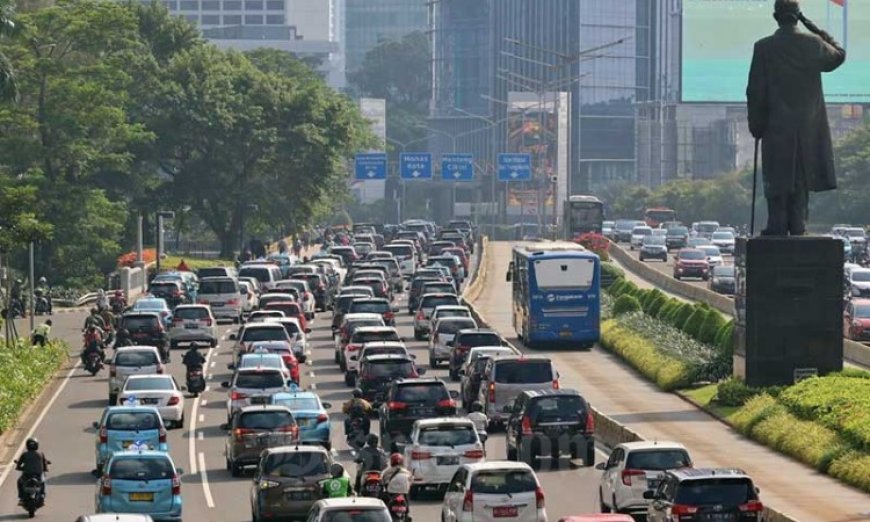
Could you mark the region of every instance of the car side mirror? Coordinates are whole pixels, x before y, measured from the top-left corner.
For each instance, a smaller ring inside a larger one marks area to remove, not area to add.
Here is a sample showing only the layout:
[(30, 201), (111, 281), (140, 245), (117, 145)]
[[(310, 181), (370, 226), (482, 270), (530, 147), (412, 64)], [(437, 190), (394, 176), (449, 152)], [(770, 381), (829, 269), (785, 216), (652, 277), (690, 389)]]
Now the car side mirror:
[(322, 402), (321, 404), (323, 408), (328, 410), (332, 408), (332, 403), (328, 402)]
[(230, 427), (229, 423), (223, 423), (219, 425), (219, 429), (226, 431), (227, 431), (231, 428)]
[(227, 369), (230, 370), (235, 370), (236, 366), (234, 363), (229, 363), (231, 364), (227, 364)]
[(108, 358), (104, 361), (105, 365), (112, 365), (114, 364), (113, 359), (114, 358)]
[(99, 429), (99, 422), (95, 421), (92, 423), (92, 427), (95, 429)]
[(656, 498), (655, 494), (656, 494), (655, 490), (645, 490), (643, 494), (643, 498), (648, 500), (652, 500)]
[(411, 358), (416, 360), (417, 356), (416, 354), (411, 353), (409, 354), (408, 354)]
[(221, 383), (221, 387), (225, 389), (231, 388), (230, 387), (230, 383), (229, 381), (225, 381)]
[(185, 385), (181, 386), (181, 391), (187, 391), (187, 387), (188, 386)]
[(228, 340), (233, 340), (233, 341), (237, 340), (237, 334), (233, 333), (230, 333), (228, 337)]
[(600, 463), (598, 463), (595, 467), (595, 469), (599, 470), (603, 470), (602, 471), (607, 469), (606, 464), (607, 463), (602, 462)]
[(460, 395), (458, 391), (456, 390), (449, 390), (449, 394), (450, 398), (455, 400), (458, 399), (459, 399)]

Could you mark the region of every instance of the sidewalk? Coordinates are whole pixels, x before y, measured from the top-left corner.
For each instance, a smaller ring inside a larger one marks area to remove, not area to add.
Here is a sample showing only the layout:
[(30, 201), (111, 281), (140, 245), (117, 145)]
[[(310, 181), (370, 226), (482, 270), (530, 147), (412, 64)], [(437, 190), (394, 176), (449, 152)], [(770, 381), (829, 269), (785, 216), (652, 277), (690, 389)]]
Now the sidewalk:
[[(551, 356), (561, 374), (562, 386), (578, 389), (596, 408), (650, 440), (676, 440), (686, 445), (694, 459), (696, 467), (737, 467), (746, 471), (760, 488), (762, 502), (804, 522), (847, 522), (870, 521), (870, 496), (839, 482), (772, 450), (751, 441), (675, 395), (661, 391), (613, 355), (596, 347), (592, 352), (536, 351)], [(511, 244), (506, 242), (491, 242), (487, 256), (487, 280), (483, 291), (473, 304), (504, 337), (516, 339), (510, 315), (511, 291), (503, 277), (510, 259)]]

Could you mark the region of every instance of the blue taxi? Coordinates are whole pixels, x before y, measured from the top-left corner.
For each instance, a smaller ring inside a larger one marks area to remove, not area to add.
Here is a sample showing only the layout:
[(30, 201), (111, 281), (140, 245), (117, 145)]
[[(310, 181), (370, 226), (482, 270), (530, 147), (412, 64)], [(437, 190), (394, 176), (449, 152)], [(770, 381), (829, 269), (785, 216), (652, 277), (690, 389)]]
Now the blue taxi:
[(182, 515), (181, 476), (184, 470), (175, 467), (174, 463), (168, 453), (148, 450), (122, 451), (114, 453), (105, 466), (101, 477), (97, 484), (95, 500), (95, 510), (99, 513), (125, 513), (148, 514), (155, 520), (164, 521), (181, 521)]
[(167, 432), (157, 408), (146, 406), (125, 405), (105, 408), (99, 421), (92, 424), (97, 433), (95, 452), (96, 472), (100, 472), (104, 465), (115, 452), (127, 450), (133, 448), (150, 449), (168, 453)]
[(327, 449), (331, 449), (331, 440), (330, 419), (327, 410), (333, 406), (327, 402), (321, 402), (319, 397), (313, 392), (301, 390), (297, 385), (291, 385), (289, 391), (272, 394), (269, 399), (269, 404), (285, 406), (290, 409), (297, 423), (299, 431), (299, 441), (303, 443), (317, 444), (321, 445)]

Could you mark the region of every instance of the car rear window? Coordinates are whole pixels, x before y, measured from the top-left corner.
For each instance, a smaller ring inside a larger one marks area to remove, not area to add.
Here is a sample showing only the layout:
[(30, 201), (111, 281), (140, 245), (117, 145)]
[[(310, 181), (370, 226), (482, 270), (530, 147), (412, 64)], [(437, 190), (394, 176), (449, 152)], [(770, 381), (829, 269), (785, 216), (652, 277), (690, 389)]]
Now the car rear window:
[(452, 257), (439, 257), (430, 259), (429, 265), (433, 265), (436, 264), (440, 264), (444, 266), (452, 267), (457, 264), (457, 259), (451, 256)]
[(122, 327), (130, 332), (155, 329), (159, 327), (158, 318), (151, 316), (137, 316), (135, 317), (124, 317), (122, 320)]
[(537, 423), (556, 422), (563, 422), (581, 420), (585, 420), (586, 412), (586, 403), (581, 397), (577, 396), (566, 396), (543, 397), (534, 401), (529, 408), (528, 413), (532, 421)]
[(266, 305), (266, 309), (271, 310), (275, 310), (283, 312), (285, 316), (291, 317), (302, 314), (300, 307), (297, 303), (281, 302), (271, 302)]
[(431, 284), (432, 283), (423, 285), (423, 293), (455, 293), (455, 288), (452, 284), (448, 283), (443, 283)]
[(683, 251), (679, 253), (679, 259), (698, 260), (702, 260), (706, 258), (703, 252), (695, 250), (689, 251)]
[(689, 456), (685, 451), (677, 449), (659, 449), (657, 450), (649, 450), (633, 451), (629, 453), (626, 463), (626, 468), (659, 471), (680, 468), (688, 465), (690, 462)]
[(434, 308), (438, 306), (453, 305), (460, 305), (458, 298), (454, 294), (449, 296), (440, 296), (424, 297), (421, 303), (421, 308)]
[(343, 296), (339, 298), (338, 304), (336, 308), (340, 312), (345, 313), (349, 310), (351, 305), (355, 300), (360, 298), (362, 296), (354, 295), (348, 296)]
[(271, 274), (270, 270), (266, 268), (254, 267), (244, 267), (240, 269), (239, 274), (240, 277), (251, 277), (256, 278), (259, 282), (263, 283), (267, 283), (271, 281)]
[(115, 480), (128, 480), (141, 481), (171, 479), (174, 475), (174, 471), (171, 463), (168, 458), (119, 458), (113, 459), (109, 473), (110, 477)]
[(172, 282), (161, 282), (157, 283), (152, 283), (149, 288), (149, 292), (153, 294), (162, 294), (171, 293), (178, 288), (176, 284)]
[(249, 372), (239, 373), (236, 379), (235, 385), (237, 388), (256, 389), (279, 388), (285, 385), (283, 376), (280, 372), (270, 371), (268, 372)]
[(390, 522), (391, 518), (385, 508), (372, 508), (350, 507), (337, 510), (330, 510), (324, 513), (321, 522)]
[(115, 366), (128, 367), (138, 367), (156, 365), (158, 364), (157, 354), (151, 350), (121, 351), (117, 351), (113, 360)]
[(463, 425), (443, 425), (435, 427), (421, 429), (418, 438), (420, 444), (428, 446), (453, 447), (463, 445), (473, 444), (477, 442), (475, 431), (473, 426), (465, 424)]
[(469, 347), (488, 346), (497, 346), (501, 344), (501, 339), (496, 333), (466, 333), (460, 335), (457, 341), (461, 345)]
[(396, 256), (403, 256), (408, 257), (414, 255), (414, 249), (409, 245), (386, 245), (383, 249), (391, 253)]
[(158, 390), (164, 391), (169, 390), (174, 390), (175, 386), (170, 378), (154, 377), (144, 377), (146, 378), (134, 379), (128, 379), (125, 385), (125, 391), (135, 391)]
[(262, 412), (246, 412), (242, 413), (239, 420), (238, 427), (242, 428), (264, 430), (272, 430), (283, 427), (293, 425), (295, 422), (291, 413), (284, 411), (264, 411)]
[(235, 281), (201, 281), (198, 291), (198, 295), (209, 294), (230, 294), (237, 293), (238, 291)]
[(208, 309), (200, 307), (192, 307), (188, 308), (176, 308), (174, 315), (175, 318), (186, 319), (202, 319), (209, 318), (209, 313)]
[(474, 321), (474, 320), (468, 319), (470, 320), (455, 320), (439, 321), (437, 328), (437, 333), (454, 334), (459, 330), (478, 327)]
[(300, 334), (300, 329), (297, 323), (287, 321), (289, 322), (283, 322), (281, 323), (288, 335), (292, 336)]
[(271, 403), (287, 407), (292, 411), (309, 410), (318, 411), (322, 409), (320, 404), (317, 399), (306, 397), (277, 398), (274, 394), (272, 397)]
[(487, 470), (485, 471), (479, 471), (472, 477), (471, 484), (471, 489), (474, 493), (485, 494), (497, 494), (501, 495), (522, 493), (535, 491), (537, 487), (537, 483), (532, 473), (526, 470)]
[(362, 354), (362, 358), (366, 358), (378, 355), (392, 354), (399, 355), (403, 355), (407, 354), (407, 350), (404, 348), (396, 346), (391, 346), (385, 347), (379, 346), (377, 347), (366, 348)]
[(445, 386), (440, 383), (428, 383), (424, 384), (410, 384), (398, 386), (395, 396), (395, 400), (401, 402), (434, 404), (440, 401), (449, 399), (449, 395)]
[(287, 341), (287, 334), (283, 327), (279, 327), (277, 328), (258, 328), (246, 329), (243, 335), (242, 343), (243, 342), (274, 341)]
[(105, 427), (110, 430), (120, 430), (131, 431), (152, 430), (160, 428), (160, 421), (159, 417), (156, 413), (148, 412), (118, 412), (109, 414), (105, 423)]
[(390, 310), (389, 304), (385, 302), (365, 302), (355, 301), (351, 306), (350, 310), (354, 313), (383, 313)]
[(323, 475), (328, 473), (328, 460), (326, 454), (319, 452), (288, 452), (269, 455), (264, 464), (264, 472), (266, 475), (282, 477), (297, 477), (306, 476)]
[(718, 505), (729, 506), (740, 505), (755, 498), (754, 488), (750, 480), (743, 478), (710, 478), (685, 481), (678, 485), (675, 503), (689, 505)]
[(386, 341), (402, 341), (396, 331), (367, 331), (365, 332), (355, 332), (351, 341), (352, 343), (359, 344), (364, 344), (369, 342)]
[(495, 368), (495, 382), (503, 384), (519, 384), (551, 382), (553, 379), (552, 370), (552, 364), (548, 361), (524, 361), (507, 361), (497, 364)]
[(201, 279), (208, 277), (220, 277), (227, 276), (227, 269), (223, 267), (210, 267), (206, 268), (201, 268), (197, 270), (197, 276)]
[(413, 375), (413, 364), (409, 361), (368, 361), (365, 366), (364, 373), (366, 377), (379, 378), (389, 378), (393, 379), (398, 378), (409, 377)]

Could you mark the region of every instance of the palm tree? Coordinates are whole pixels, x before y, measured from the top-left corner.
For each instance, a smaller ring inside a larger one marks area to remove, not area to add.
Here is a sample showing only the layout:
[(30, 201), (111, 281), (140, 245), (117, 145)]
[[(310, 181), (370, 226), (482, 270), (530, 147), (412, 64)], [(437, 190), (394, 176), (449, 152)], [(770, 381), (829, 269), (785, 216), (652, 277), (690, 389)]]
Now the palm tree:
[[(14, 100), (17, 96), (17, 86), (15, 80), (14, 73), (11, 64), (5, 55), (0, 50), (0, 102), (5, 102)], [(0, 39), (13, 33), (15, 29), (15, 25), (12, 19), (13, 11), (13, 6), (11, 0), (0, 0)]]

